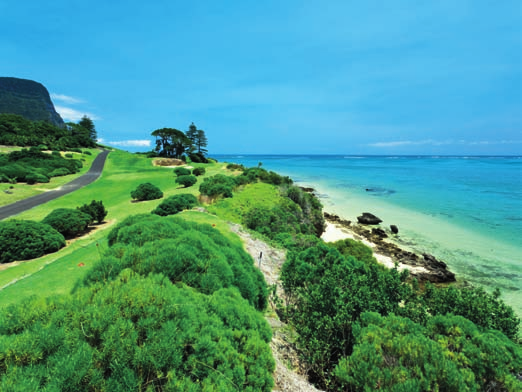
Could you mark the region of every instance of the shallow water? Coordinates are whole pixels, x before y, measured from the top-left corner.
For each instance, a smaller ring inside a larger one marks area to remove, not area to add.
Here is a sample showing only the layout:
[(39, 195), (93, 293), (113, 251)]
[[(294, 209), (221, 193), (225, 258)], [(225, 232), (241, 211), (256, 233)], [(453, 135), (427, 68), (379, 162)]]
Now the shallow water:
[(291, 177), (300, 185), (312, 186), (319, 192), (326, 211), (333, 212), (348, 220), (356, 221), (356, 217), (365, 211), (373, 213), (383, 219), (382, 225), (396, 224), (400, 230), (399, 236), (403, 244), (417, 250), (427, 252), (446, 262), (459, 278), (485, 286), (488, 290), (499, 286), (505, 299), (522, 317), (522, 242), (519, 237), (522, 232), (522, 157), (423, 157), (361, 156), (325, 156), (224, 155), (216, 157), (221, 161), (241, 163), (247, 166), (256, 166), (262, 161), (262, 167)]

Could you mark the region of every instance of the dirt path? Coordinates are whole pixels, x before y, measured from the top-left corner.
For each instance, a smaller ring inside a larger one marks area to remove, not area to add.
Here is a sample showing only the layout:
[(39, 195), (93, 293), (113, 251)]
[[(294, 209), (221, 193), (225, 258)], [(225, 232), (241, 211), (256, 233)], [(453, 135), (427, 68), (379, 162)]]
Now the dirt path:
[[(289, 327), (278, 319), (277, 316), (267, 315), (266, 318), (272, 328), (273, 334), (272, 340), (270, 344), (276, 364), (276, 368), (274, 374), (275, 385), (273, 391), (298, 392), (316, 392), (320, 391), (308, 382), (305, 376), (299, 373), (303, 373), (302, 365), (299, 360), (295, 347), (291, 341)], [(272, 247), (263, 241), (255, 238), (238, 224), (230, 224), (231, 230), (241, 238), (247, 251), (253, 258), (263, 274), (268, 285), (277, 285), (278, 296), (283, 291), (279, 277), (281, 268), (286, 259), (286, 252)], [(261, 263), (259, 265), (259, 256), (262, 251)]]
[(81, 176), (57, 189), (45, 192), (41, 194), (1, 207), (0, 208), (0, 221), (11, 216), (19, 214), (25, 211), (79, 189), (93, 182), (101, 175), (107, 156), (110, 151), (104, 149), (94, 160), (91, 167), (87, 173)]

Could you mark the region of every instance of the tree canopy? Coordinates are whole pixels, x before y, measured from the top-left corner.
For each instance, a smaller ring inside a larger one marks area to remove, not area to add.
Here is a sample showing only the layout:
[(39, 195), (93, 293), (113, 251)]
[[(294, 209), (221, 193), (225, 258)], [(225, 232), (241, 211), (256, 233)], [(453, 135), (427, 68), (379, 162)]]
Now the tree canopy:
[(190, 139), (181, 131), (174, 128), (161, 128), (152, 132), (152, 136), (156, 136), (156, 152), (161, 156), (181, 159), (188, 150), (192, 143)]

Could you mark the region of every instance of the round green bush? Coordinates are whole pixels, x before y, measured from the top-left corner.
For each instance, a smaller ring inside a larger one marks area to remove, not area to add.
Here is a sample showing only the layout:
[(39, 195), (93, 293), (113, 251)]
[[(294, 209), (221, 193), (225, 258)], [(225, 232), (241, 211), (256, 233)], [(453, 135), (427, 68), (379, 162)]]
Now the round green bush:
[(154, 185), (150, 183), (143, 183), (138, 186), (135, 190), (131, 192), (131, 197), (136, 200), (140, 201), (151, 200), (159, 199), (163, 197), (163, 192), (159, 188)]
[(152, 213), (157, 215), (164, 216), (176, 214), (184, 210), (190, 209), (194, 207), (197, 203), (197, 199), (194, 195), (190, 194), (179, 194), (170, 197), (163, 201), (157, 208), (152, 211)]
[(174, 173), (179, 177), (179, 176), (183, 176), (190, 175), (191, 173), (191, 172), (188, 168), (182, 167), (178, 167), (174, 169)]
[(104, 206), (102, 201), (98, 201), (92, 200), (90, 204), (85, 204), (81, 207), (77, 207), (77, 209), (86, 214), (90, 215), (92, 219), (92, 222), (96, 221), (98, 223), (102, 223), (108, 213)]
[(92, 155), (91, 151), (87, 150), (84, 150), (82, 153), (86, 155)]
[(88, 226), (92, 220), (91, 216), (76, 209), (59, 208), (54, 210), (42, 220), (42, 223), (50, 225), (52, 227), (67, 238), (73, 238), (86, 231)]
[(43, 256), (45, 254), (54, 252), (65, 246), (65, 237), (49, 225), (33, 221), (15, 220), (0, 222), (0, 263), (5, 263), (17, 260), (26, 260)]
[(185, 188), (187, 188), (196, 184), (197, 180), (196, 176), (192, 175), (183, 175), (178, 177), (177, 177), (175, 181), (176, 183), (181, 185)]
[(205, 168), (201, 167), (199, 167), (194, 169), (193, 168), (192, 174), (195, 176), (200, 176), (205, 174), (206, 172)]
[(205, 178), (199, 188), (201, 194), (211, 197), (224, 196), (222, 197), (228, 198), (233, 196), (232, 191), (236, 187), (237, 183), (234, 177), (228, 176), (221, 174), (219, 174), (214, 176)]

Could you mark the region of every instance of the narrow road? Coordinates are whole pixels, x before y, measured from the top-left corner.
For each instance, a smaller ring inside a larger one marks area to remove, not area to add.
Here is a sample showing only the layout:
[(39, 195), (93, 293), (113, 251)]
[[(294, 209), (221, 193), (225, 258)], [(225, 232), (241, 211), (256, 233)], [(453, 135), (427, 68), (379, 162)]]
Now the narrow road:
[(47, 202), (79, 189), (95, 181), (100, 175), (101, 175), (109, 150), (103, 150), (94, 160), (91, 167), (87, 173), (64, 185), (58, 189), (45, 192), (41, 194), (4, 206), (0, 208), (0, 220), (13, 216)]

